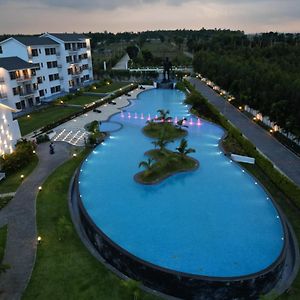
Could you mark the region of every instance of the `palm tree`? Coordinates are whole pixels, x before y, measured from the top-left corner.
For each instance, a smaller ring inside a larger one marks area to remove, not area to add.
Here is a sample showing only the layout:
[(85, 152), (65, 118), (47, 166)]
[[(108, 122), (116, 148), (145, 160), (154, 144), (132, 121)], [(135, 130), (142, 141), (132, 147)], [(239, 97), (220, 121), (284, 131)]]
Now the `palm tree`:
[(182, 119), (177, 121), (176, 125), (174, 125), (180, 129), (182, 129), (182, 127), (188, 128), (188, 126), (186, 125), (184, 125), (184, 121), (186, 121), (186, 118), (184, 118)]
[(195, 151), (195, 149), (191, 148), (187, 148), (188, 146), (187, 140), (183, 138), (180, 143), (179, 147), (176, 148), (176, 149), (182, 156), (182, 157), (190, 153), (194, 153)]
[(155, 148), (158, 147), (159, 147), (160, 151), (166, 150), (165, 149), (165, 148), (168, 143), (168, 141), (164, 138), (160, 137), (162, 138), (159, 138), (155, 141), (151, 142), (154, 144)]
[(139, 168), (142, 167), (143, 167), (147, 170), (145, 171), (150, 171), (152, 169), (154, 160), (150, 158), (149, 157), (147, 161), (141, 161), (139, 164)]
[(168, 116), (170, 112), (171, 111), (167, 110), (166, 111), (162, 109), (157, 110), (158, 114), (159, 112), (159, 117), (157, 119), (162, 121), (167, 122), (172, 120), (172, 117)]

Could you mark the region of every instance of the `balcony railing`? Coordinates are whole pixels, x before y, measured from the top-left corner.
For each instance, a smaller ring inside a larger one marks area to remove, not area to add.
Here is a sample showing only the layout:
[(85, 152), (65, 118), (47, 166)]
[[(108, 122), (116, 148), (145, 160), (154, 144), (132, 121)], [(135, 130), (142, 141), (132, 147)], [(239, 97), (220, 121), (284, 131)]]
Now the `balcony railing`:
[(32, 81), (33, 80), (33, 76), (20, 76), (22, 77), (17, 77), (16, 80), (17, 82)]
[(68, 49), (69, 53), (74, 53), (78, 51), (80, 49), (76, 48), (70, 48), (72, 49)]
[(34, 95), (34, 90), (27, 90), (23, 92), (22, 91), (19, 95), (21, 96), (19, 97), (25, 97), (23, 98), (28, 97)]

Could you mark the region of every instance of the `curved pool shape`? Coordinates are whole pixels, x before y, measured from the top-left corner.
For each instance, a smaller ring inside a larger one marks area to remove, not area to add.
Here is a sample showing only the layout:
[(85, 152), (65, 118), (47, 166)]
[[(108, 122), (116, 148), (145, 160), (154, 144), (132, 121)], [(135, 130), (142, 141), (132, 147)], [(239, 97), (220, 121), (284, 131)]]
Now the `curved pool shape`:
[[(171, 115), (178, 118), (189, 115), (187, 106), (183, 104), (184, 94), (176, 90), (164, 90), (154, 89), (141, 93), (123, 113), (113, 116), (110, 121), (122, 123), (123, 127), (120, 131), (114, 132), (106, 142), (98, 147), (88, 158), (82, 166), (79, 186), (83, 204), (87, 212), (96, 225), (114, 242), (133, 255), (149, 263), (172, 270), (191, 274), (218, 277), (232, 277), (248, 275), (264, 270), (279, 258), (284, 244), (284, 231), (277, 211), (263, 188), (248, 174), (242, 170), (240, 166), (230, 161), (221, 151), (218, 145), (224, 133), (223, 129), (211, 123), (201, 120), (201, 126), (196, 118), (188, 117), (189, 129), (188, 140), (189, 146), (195, 148), (197, 152), (190, 155), (200, 161), (200, 168), (193, 172), (174, 175), (158, 185), (147, 186), (136, 183), (133, 178), (139, 170), (138, 165), (140, 161), (145, 160), (144, 152), (152, 148), (151, 139), (144, 136), (141, 130), (149, 116), (154, 117), (158, 108), (170, 109)], [(169, 149), (175, 149), (180, 141), (169, 145)]]
[(122, 128), (122, 124), (121, 124), (118, 122), (112, 122), (108, 121), (110, 122), (101, 122), (100, 127), (100, 131), (103, 132), (112, 132), (120, 130)]

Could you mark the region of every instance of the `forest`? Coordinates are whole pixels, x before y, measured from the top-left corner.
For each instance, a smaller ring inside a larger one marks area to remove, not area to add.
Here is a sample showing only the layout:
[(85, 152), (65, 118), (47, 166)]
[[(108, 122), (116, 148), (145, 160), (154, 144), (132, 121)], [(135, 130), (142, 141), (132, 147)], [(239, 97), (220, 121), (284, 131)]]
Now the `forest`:
[(271, 120), (285, 130), (292, 133), (299, 139), (300, 137), (300, 75), (299, 71), (300, 63), (300, 43), (299, 34), (289, 34), (267, 33), (259, 35), (248, 36), (240, 32), (223, 32), (217, 31), (209, 36), (207, 34), (199, 35), (197, 39), (189, 40), (187, 42), (188, 49), (195, 54), (193, 64), (195, 71), (200, 73), (234, 95), (238, 101), (237, 105), (246, 104), (259, 111), (264, 115), (269, 116)]

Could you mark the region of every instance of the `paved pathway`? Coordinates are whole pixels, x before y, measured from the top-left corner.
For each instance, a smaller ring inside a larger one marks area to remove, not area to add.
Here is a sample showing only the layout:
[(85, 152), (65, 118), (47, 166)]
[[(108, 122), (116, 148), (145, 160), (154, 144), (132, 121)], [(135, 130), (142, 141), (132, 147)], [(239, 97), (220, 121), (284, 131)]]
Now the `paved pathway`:
[(245, 136), (285, 174), (299, 186), (300, 186), (300, 158), (275, 139), (272, 135), (248, 118), (232, 105), (205, 84), (198, 79), (194, 78), (190, 78), (189, 80), (196, 88), (200, 92), (208, 99), (208, 101), (218, 108), (220, 112), (236, 126)]
[(127, 70), (128, 68), (128, 63), (130, 59), (129, 55), (126, 53), (118, 62), (112, 69), (115, 70)]
[(37, 244), (36, 213), (36, 197), (38, 192), (38, 188), (53, 171), (70, 157), (71, 147), (68, 143), (55, 143), (55, 155), (49, 155), (49, 143), (38, 145), (37, 151), (39, 162), (37, 167), (29, 177), (25, 179), (23, 183), (17, 191), (15, 196), (7, 206), (0, 211), (0, 225), (8, 224), (8, 233), (5, 254), (3, 262), (12, 266), (7, 272), (1, 275), (0, 280), (0, 300), (19, 300), (29, 281), (35, 262)]

